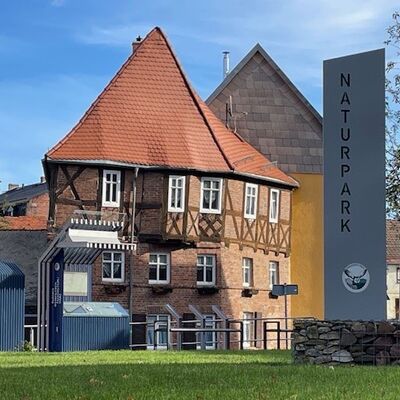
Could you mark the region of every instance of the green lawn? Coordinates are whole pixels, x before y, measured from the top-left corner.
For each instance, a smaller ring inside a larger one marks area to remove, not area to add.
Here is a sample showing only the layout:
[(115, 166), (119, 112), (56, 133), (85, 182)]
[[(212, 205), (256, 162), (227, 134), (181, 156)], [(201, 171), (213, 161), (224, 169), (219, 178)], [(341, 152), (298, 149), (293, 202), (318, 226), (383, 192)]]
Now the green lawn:
[(29, 353), (0, 353), (0, 399), (40, 399), (47, 400), (70, 399), (214, 399), (297, 399), (374, 399), (400, 399), (400, 367), (340, 367), (300, 366), (291, 364), (290, 353), (282, 351), (212, 352), (131, 352), (127, 351), (111, 352), (101, 352), (49, 354)]

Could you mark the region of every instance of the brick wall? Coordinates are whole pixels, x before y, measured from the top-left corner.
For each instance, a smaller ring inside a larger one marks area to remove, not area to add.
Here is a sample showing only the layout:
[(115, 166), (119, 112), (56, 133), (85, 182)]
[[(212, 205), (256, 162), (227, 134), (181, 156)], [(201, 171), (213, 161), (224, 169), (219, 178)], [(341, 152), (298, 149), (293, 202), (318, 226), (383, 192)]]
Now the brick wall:
[[(198, 243), (195, 247), (189, 247), (144, 243), (140, 243), (136, 254), (132, 258), (133, 300), (133, 312), (138, 314), (159, 313), (166, 313), (164, 305), (168, 303), (172, 305), (181, 313), (189, 312), (188, 305), (192, 304), (196, 306), (204, 313), (211, 313), (211, 305), (219, 305), (227, 315), (233, 318), (241, 318), (244, 311), (261, 313), (266, 317), (284, 317), (284, 306), (282, 298), (274, 299), (269, 297), (270, 293), (269, 284), (269, 261), (278, 261), (280, 282), (289, 282), (289, 259), (281, 255), (267, 254), (247, 248), (240, 250), (236, 244), (226, 248), (223, 244)], [(129, 290), (128, 286), (130, 259), (127, 253), (125, 274), (126, 280), (125, 284), (111, 284), (102, 282), (101, 273), (101, 255), (95, 262), (93, 272), (93, 301), (117, 301), (127, 308), (129, 304)], [(164, 294), (154, 294), (152, 288), (158, 286), (149, 284), (149, 253), (168, 253), (170, 257), (170, 284), (165, 286), (172, 287), (172, 292)], [(197, 290), (197, 270), (196, 263), (198, 254), (215, 254), (217, 263), (216, 286), (220, 292), (213, 294), (199, 294)], [(247, 298), (242, 296), (243, 285), (242, 280), (242, 257), (248, 257), (253, 259), (253, 287), (259, 293)], [(111, 287), (121, 289), (110, 294)]]
[(27, 207), (26, 214), (28, 216), (33, 216), (43, 218), (47, 220), (48, 216), (49, 204), (49, 197), (48, 193), (45, 193), (41, 195), (33, 198), (27, 203)]

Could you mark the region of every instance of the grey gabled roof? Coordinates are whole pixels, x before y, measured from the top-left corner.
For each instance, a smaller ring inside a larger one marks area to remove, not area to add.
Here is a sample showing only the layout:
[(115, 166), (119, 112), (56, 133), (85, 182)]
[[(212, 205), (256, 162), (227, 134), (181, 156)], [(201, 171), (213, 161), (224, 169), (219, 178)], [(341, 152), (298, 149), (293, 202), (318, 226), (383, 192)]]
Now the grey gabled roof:
[(26, 202), (33, 198), (48, 192), (48, 188), (47, 183), (35, 183), (37, 184), (32, 184), (13, 189), (0, 194), (0, 205), (6, 202), (12, 204), (21, 203)]
[(310, 111), (322, 126), (322, 118), (320, 114), (304, 96), (287, 76), (279, 67), (275, 62), (268, 54), (258, 42), (249, 52), (236, 66), (226, 77), (217, 88), (213, 91), (211, 95), (207, 98), (206, 103), (209, 104), (215, 99), (232, 80), (238, 73), (249, 61), (258, 51), (288, 86), (299, 99)]

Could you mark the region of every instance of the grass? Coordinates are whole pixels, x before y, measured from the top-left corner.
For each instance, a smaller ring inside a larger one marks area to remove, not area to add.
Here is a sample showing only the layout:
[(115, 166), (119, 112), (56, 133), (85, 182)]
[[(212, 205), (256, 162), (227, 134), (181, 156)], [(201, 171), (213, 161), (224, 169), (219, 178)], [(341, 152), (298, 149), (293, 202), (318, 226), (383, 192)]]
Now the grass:
[(51, 354), (29, 353), (0, 353), (0, 400), (17, 399), (22, 400), (45, 399), (128, 399), (132, 400), (143, 399), (217, 399), (269, 399), (273, 400), (288, 399), (298, 400), (323, 399), (396, 399), (400, 399), (400, 367), (339, 367), (301, 366), (292, 364), (290, 353), (285, 351), (211, 352), (179, 352), (121, 351), (115, 352), (92, 352)]

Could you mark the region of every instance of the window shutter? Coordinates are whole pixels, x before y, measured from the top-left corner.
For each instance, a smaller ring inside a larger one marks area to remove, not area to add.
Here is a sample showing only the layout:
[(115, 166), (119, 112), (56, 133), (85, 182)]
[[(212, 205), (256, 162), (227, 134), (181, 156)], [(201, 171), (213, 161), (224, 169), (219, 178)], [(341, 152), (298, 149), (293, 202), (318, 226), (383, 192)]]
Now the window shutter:
[[(142, 345), (143, 343), (143, 346), (137, 346), (133, 347), (133, 350), (146, 350), (147, 346), (145, 345), (146, 341), (146, 324), (141, 324), (139, 325), (133, 325), (132, 328), (132, 344), (134, 345), (138, 344)], [(146, 322), (146, 314), (133, 314), (132, 317), (132, 322)]]

